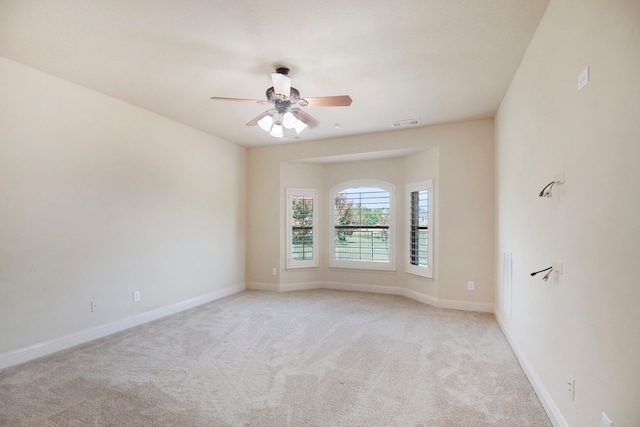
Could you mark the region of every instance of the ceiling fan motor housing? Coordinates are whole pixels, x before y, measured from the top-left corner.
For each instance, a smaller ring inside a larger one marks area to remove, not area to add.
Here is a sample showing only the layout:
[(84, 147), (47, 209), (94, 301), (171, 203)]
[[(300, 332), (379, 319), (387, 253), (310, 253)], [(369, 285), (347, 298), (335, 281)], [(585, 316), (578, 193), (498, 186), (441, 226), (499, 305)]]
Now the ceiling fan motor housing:
[(275, 93), (274, 87), (267, 88), (266, 95), (267, 99), (273, 102), (277, 111), (282, 114), (290, 110), (292, 104), (296, 104), (300, 100), (300, 95), (299, 91), (295, 88), (291, 86), (290, 97)]

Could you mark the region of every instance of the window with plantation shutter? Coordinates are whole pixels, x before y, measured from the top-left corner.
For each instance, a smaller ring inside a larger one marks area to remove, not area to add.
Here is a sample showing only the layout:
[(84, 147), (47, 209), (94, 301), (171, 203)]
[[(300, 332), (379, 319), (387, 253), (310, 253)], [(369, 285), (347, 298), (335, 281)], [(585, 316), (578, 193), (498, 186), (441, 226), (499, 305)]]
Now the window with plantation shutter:
[(433, 202), (433, 181), (429, 180), (407, 185), (407, 240), (408, 244), (407, 249), (407, 265), (406, 269), (408, 273), (414, 274), (425, 277), (433, 277), (433, 271), (432, 266), (433, 260), (432, 216)]
[(317, 192), (312, 189), (307, 189), (289, 188), (287, 192), (287, 268), (305, 268), (318, 266), (317, 221)]
[(335, 267), (380, 270), (391, 270), (395, 269), (394, 258), (393, 199), (394, 195), (393, 186), (387, 183), (372, 181), (348, 182), (331, 190), (332, 206), (332, 225), (330, 266)]

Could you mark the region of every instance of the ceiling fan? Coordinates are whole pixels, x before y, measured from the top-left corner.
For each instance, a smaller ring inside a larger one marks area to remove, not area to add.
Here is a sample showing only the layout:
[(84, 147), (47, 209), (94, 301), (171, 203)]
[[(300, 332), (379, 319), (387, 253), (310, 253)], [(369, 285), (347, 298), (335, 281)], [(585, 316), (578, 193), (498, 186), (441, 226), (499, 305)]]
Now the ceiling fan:
[(248, 122), (246, 126), (253, 126), (257, 125), (274, 137), (297, 135), (307, 127), (313, 128), (318, 126), (319, 122), (299, 107), (315, 107), (348, 106), (353, 102), (349, 95), (305, 98), (301, 98), (298, 90), (291, 86), (291, 79), (288, 75), (290, 70), (285, 67), (279, 67), (272, 75), (273, 86), (266, 90), (266, 100), (260, 100), (239, 98), (211, 97), (211, 99), (219, 100), (265, 104), (274, 104), (274, 107), (264, 112)]

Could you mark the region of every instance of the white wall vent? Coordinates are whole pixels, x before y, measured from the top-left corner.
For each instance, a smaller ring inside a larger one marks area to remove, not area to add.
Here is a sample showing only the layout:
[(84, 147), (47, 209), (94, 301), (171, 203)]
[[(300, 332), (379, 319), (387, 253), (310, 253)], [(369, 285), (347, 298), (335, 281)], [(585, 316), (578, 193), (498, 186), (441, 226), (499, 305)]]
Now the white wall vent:
[(391, 126), (395, 128), (400, 127), (414, 126), (422, 124), (420, 119), (407, 119), (409, 120), (404, 120), (392, 122)]
[(512, 252), (504, 252), (503, 257), (502, 284), (502, 306), (503, 310), (508, 317), (511, 318), (512, 312)]

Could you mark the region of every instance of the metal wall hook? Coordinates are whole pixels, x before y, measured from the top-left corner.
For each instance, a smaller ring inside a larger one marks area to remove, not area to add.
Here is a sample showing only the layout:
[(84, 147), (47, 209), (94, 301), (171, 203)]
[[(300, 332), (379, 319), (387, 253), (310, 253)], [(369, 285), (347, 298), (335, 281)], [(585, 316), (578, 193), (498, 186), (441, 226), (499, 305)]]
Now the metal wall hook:
[(551, 197), (552, 194), (551, 191), (553, 187), (557, 182), (556, 181), (552, 181), (543, 188), (540, 192), (538, 196), (541, 197)]
[(548, 280), (552, 272), (557, 272), (555, 273), (562, 274), (563, 272), (563, 264), (561, 263), (553, 263), (552, 266), (535, 272), (531, 273), (531, 276), (534, 276), (538, 274), (543, 272), (547, 272), (547, 273), (544, 277), (543, 275), (543, 280), (546, 281)]
[(564, 172), (560, 172), (562, 173), (557, 174), (554, 180), (552, 181), (548, 184), (539, 192), (538, 196), (541, 197), (551, 197), (552, 195), (551, 191), (554, 186), (558, 184), (563, 184), (564, 182)]
[(531, 276), (534, 276), (538, 274), (543, 272), (548, 271), (548, 272), (543, 278), (544, 281), (547, 281), (550, 275), (553, 270), (553, 266), (551, 266), (551, 267), (531, 273)]

